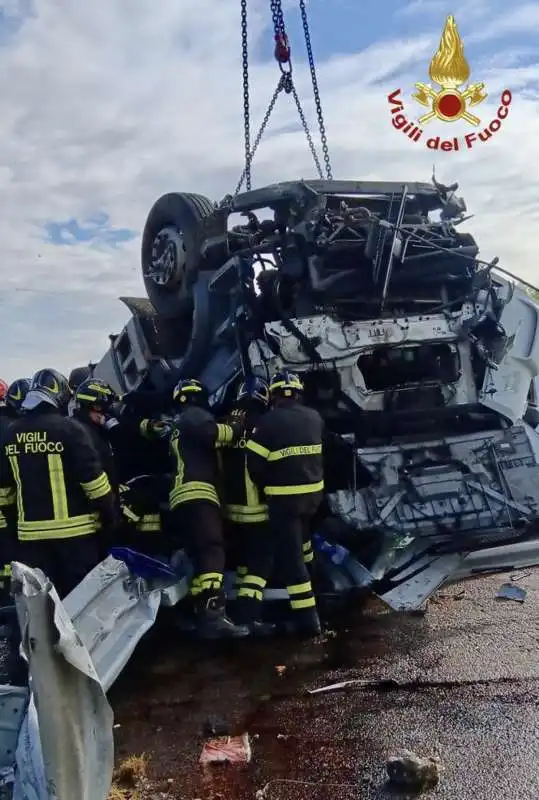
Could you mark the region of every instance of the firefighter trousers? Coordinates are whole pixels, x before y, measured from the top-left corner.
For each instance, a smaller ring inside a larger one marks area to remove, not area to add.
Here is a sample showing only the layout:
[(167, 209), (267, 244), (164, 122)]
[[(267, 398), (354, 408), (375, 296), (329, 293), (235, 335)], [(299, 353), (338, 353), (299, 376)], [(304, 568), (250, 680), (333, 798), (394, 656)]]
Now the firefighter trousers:
[(318, 496), (296, 502), (290, 498), (268, 499), (270, 534), (275, 555), (275, 566), (279, 576), (284, 582), (290, 598), (290, 606), (295, 618), (303, 618), (307, 620), (317, 617), (316, 603), (308, 567), (308, 556), (310, 540), (309, 523), (320, 501)]
[(222, 517), (220, 508), (216, 504), (203, 500), (193, 500), (180, 504), (171, 512), (174, 516), (177, 528), (181, 533), (188, 554), (193, 564), (194, 574), (192, 589), (192, 594), (222, 589), (225, 567), (225, 549)]
[(237, 617), (240, 622), (251, 622), (260, 618), (260, 606), (266, 585), (273, 567), (275, 550), (270, 527), (268, 522), (236, 524), (234, 532), (237, 546), (238, 564), (236, 571), (237, 595)]
[(101, 560), (101, 534), (97, 534), (61, 539), (43, 539), (27, 541), (18, 541), (17, 558), (28, 566), (40, 568), (52, 582), (61, 598), (70, 593), (80, 582)]

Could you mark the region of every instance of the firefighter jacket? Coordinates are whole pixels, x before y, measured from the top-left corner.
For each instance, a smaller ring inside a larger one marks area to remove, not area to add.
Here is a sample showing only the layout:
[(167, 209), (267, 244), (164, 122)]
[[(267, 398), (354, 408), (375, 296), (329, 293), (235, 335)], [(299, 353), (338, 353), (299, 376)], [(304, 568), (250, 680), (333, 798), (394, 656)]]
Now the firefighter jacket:
[(111, 442), (111, 433), (104, 426), (100, 426), (89, 420), (82, 419), (75, 417), (84, 427), (88, 434), (97, 453), (104, 470), (109, 480), (113, 492), (117, 495), (119, 491), (119, 483), (113, 450)]
[(211, 412), (191, 405), (176, 418), (170, 441), (170, 448), (174, 464), (174, 476), (169, 498), (169, 505), (171, 510), (186, 502), (197, 500), (201, 500), (220, 505), (217, 448), (233, 445), (243, 431), (242, 423), (217, 423)]
[[(246, 446), (250, 433), (264, 413), (256, 413), (250, 412), (245, 419), (245, 432), (233, 445), (221, 451), (219, 455), (221, 469), (225, 517), (233, 523), (244, 524), (265, 522), (268, 518), (268, 508), (258, 488), (252, 478), (247, 467), (247, 451)], [(232, 422), (237, 418), (237, 412), (233, 411), (228, 420)]]
[(42, 404), (15, 422), (9, 431), (0, 453), (0, 509), (17, 506), (17, 533), (19, 540), (45, 540), (70, 538), (93, 534), (103, 525), (109, 528), (114, 527), (116, 520), (110, 483), (98, 455), (84, 427), (74, 419), (63, 416), (56, 409)]
[(247, 469), (257, 485), (263, 489), (265, 496), (269, 499), (286, 497), (292, 500), (322, 492), (324, 488), (322, 441), (324, 428), (322, 419), (318, 412), (297, 402), (292, 402), (276, 407), (263, 416), (258, 425), (254, 428), (246, 445), (247, 451)]

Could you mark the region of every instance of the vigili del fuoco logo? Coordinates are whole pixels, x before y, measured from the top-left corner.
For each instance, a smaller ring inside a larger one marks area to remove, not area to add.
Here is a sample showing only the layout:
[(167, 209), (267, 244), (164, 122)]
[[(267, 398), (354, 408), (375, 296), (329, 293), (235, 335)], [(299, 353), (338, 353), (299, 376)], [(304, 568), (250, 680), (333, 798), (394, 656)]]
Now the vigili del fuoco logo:
[[(436, 86), (419, 82), (415, 84), (416, 91), (411, 97), (426, 110), (416, 121), (410, 121), (405, 112), (401, 89), (395, 89), (387, 98), (391, 111), (393, 127), (415, 142), (424, 142), (426, 147), (433, 150), (452, 151), (469, 150), (477, 144), (486, 142), (499, 131), (508, 115), (512, 99), (512, 93), (507, 89), (502, 92), (496, 115), (485, 124), (475, 112), (488, 96), (483, 82), (468, 83), (471, 73), (470, 67), (465, 57), (463, 43), (453, 16), (448, 16), (442, 34), (439, 46), (430, 64), (429, 77)], [(460, 137), (445, 138), (440, 135), (426, 136), (424, 128), (434, 120), (446, 123), (463, 122), (476, 129)]]

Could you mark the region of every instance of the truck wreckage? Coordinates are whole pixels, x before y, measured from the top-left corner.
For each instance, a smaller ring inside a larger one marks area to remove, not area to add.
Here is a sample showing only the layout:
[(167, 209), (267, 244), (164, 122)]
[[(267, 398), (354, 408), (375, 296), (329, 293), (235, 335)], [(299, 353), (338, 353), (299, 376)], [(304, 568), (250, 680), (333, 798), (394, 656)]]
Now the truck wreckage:
[[(480, 262), (474, 238), (456, 231), (467, 210), (453, 188), (426, 184), (372, 183), (327, 180), (278, 184), (230, 197), (217, 205), (198, 195), (168, 194), (156, 202), (148, 218), (142, 241), (142, 271), (149, 298), (122, 298), (133, 315), (98, 364), (79, 368), (79, 375), (92, 372), (132, 398), (155, 397), (166, 415), (168, 395), (179, 376), (199, 377), (209, 386), (216, 413), (226, 413), (240, 380), (252, 373), (264, 375), (284, 365), (302, 374), (308, 402), (320, 410), (333, 437), (326, 453), (326, 516), (313, 533), (318, 562), (314, 588), (320, 600), (355, 601), (359, 593), (374, 593), (394, 610), (417, 610), (443, 583), (539, 564), (539, 410), (532, 384), (539, 371), (539, 308), (530, 295), (503, 276), (500, 266)], [(163, 607), (178, 607), (188, 592), (190, 565), (181, 551), (170, 565), (120, 549), (96, 566), (62, 603), (44, 574), (15, 562), (12, 586), (32, 682), (3, 686), (0, 786), (14, 784), (14, 800), (46, 800), (52, 780), (59, 797), (107, 796), (113, 769), (112, 713), (106, 695)], [(279, 614), (280, 601), (288, 598), (277, 573), (263, 595), (267, 612)], [(229, 227), (229, 218), (237, 211), (246, 215), (246, 223)]]
[[(539, 411), (533, 385), (539, 370), (539, 307), (523, 287), (507, 279), (496, 261), (483, 263), (473, 236), (458, 229), (467, 218), (465, 202), (455, 194), (459, 185), (447, 186), (433, 184), (320, 180), (280, 183), (228, 197), (216, 205), (200, 195), (175, 193), (162, 196), (150, 211), (142, 236), (142, 272), (148, 298), (121, 297), (133, 316), (119, 335), (110, 336), (110, 349), (92, 371), (122, 394), (148, 389), (165, 398), (179, 377), (195, 376), (208, 385), (216, 414), (227, 412), (239, 382), (248, 374), (266, 375), (283, 366), (302, 374), (308, 403), (320, 410), (336, 444), (326, 451), (327, 515), (319, 530), (319, 592), (345, 595), (367, 587), (395, 609), (417, 609), (442, 583), (491, 571), (539, 563)], [(287, 596), (277, 583), (267, 590), (267, 598)], [(334, 543), (350, 551), (344, 559), (335, 558)], [(245, 217), (241, 224), (231, 224), (234, 213)]]

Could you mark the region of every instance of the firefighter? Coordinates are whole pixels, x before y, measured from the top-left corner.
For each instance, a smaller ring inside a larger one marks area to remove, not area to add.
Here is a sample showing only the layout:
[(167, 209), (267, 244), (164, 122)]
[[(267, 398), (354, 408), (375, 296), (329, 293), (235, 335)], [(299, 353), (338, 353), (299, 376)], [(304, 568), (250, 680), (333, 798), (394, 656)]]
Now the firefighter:
[(22, 408), (26, 413), (13, 423), (0, 452), (0, 503), (9, 509), (16, 505), (17, 558), (30, 566), (41, 568), (53, 582), (61, 596), (68, 594), (99, 561), (99, 537), (117, 527), (117, 517), (112, 490), (102, 462), (85, 428), (77, 421), (65, 415), (71, 395), (67, 379), (55, 370), (43, 369), (35, 374)]
[(228, 423), (217, 423), (209, 408), (208, 391), (197, 379), (179, 380), (173, 392), (173, 400), (179, 411), (170, 440), (170, 448), (174, 463), (174, 476), (169, 498), (169, 504), (175, 525), (186, 533), (188, 551), (193, 561), (194, 573), (191, 592), (195, 611), (197, 631), (201, 638), (237, 638), (249, 635), (248, 627), (235, 625), (227, 616), (224, 587), (225, 553), (222, 520), (218, 488), (219, 474), (216, 448), (234, 444), (244, 430), (241, 420)]
[(268, 526), (268, 509), (263, 496), (259, 492), (248, 471), (246, 460), (246, 444), (249, 434), (259, 421), (261, 416), (268, 411), (270, 399), (268, 382), (257, 376), (253, 376), (240, 385), (235, 404), (229, 419), (241, 418), (246, 433), (232, 446), (221, 453), (224, 501), (224, 515), (230, 526), (236, 546), (238, 565), (236, 569), (237, 601), (234, 620), (248, 626), (252, 635), (265, 636), (274, 632), (276, 626), (261, 622), (260, 614), (263, 592), (270, 574), (273, 560), (273, 549)]
[(270, 393), (273, 407), (253, 430), (247, 444), (247, 468), (254, 481), (263, 490), (268, 506), (270, 531), (279, 560), (279, 568), (289, 594), (292, 613), (291, 631), (301, 634), (317, 636), (321, 628), (309, 572), (305, 563), (303, 543), (308, 540), (310, 522), (321, 502), (324, 488), (322, 443), (324, 423), (318, 412), (302, 404), (304, 386), (297, 375), (286, 370), (275, 374), (270, 383)]
[[(111, 413), (111, 409), (118, 399), (117, 395), (109, 384), (98, 379), (88, 378), (80, 383), (72, 399), (71, 414), (74, 419), (84, 426), (90, 437), (102, 463), (114, 495), (119, 516), (121, 512), (120, 503), (120, 486), (115, 462), (113, 442), (119, 426), (118, 422)], [(115, 542), (108, 540), (104, 534), (99, 540), (101, 557), (105, 558), (110, 548)]]
[(72, 416), (82, 424), (88, 431), (104, 466), (111, 485), (114, 491), (118, 492), (118, 482), (115, 469), (113, 448), (111, 442), (111, 431), (119, 424), (110, 414), (111, 407), (118, 399), (116, 394), (110, 385), (103, 381), (96, 379), (90, 378), (80, 383), (74, 394), (73, 411)]

